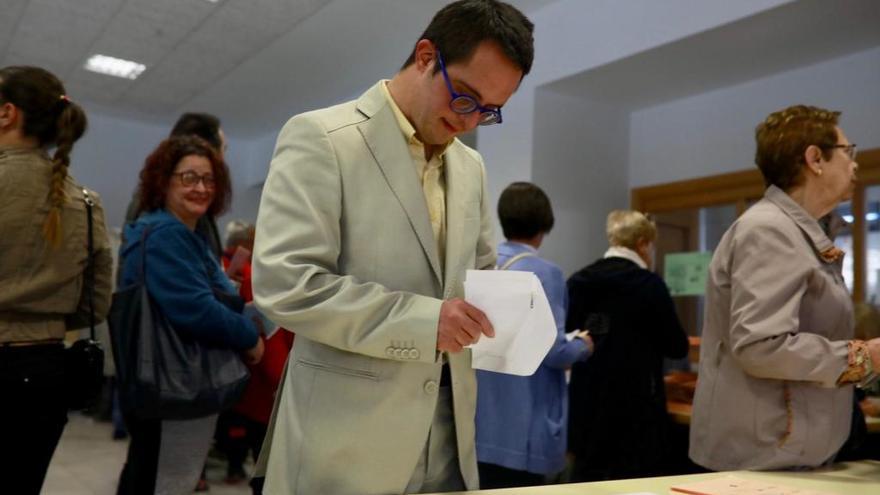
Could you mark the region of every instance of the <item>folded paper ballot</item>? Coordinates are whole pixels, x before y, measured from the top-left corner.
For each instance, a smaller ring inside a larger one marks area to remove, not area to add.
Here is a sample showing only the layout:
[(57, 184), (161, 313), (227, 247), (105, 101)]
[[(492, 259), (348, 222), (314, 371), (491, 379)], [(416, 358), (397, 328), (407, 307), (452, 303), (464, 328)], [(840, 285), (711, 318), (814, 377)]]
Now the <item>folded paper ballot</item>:
[(548, 300), (539, 279), (531, 272), (504, 270), (491, 271), (483, 270), (468, 270), (464, 284), (466, 301), (484, 312), (494, 327), (495, 338), (483, 337), (472, 347), (472, 368), (523, 376), (532, 375), (548, 353), (556, 337), (556, 326)]

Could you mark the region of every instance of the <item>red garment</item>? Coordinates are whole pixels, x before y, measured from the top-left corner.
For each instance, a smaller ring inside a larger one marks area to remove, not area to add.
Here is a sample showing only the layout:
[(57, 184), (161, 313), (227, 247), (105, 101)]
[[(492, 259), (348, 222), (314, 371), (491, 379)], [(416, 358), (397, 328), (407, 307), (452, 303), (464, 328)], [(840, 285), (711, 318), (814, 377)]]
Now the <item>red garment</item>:
[[(242, 279), (239, 289), (239, 294), (245, 302), (250, 302), (253, 300), (252, 281), (252, 268), (250, 259), (244, 263), (241, 273)], [(222, 256), (222, 261), (224, 269), (228, 269), (230, 263), (235, 253), (235, 248), (231, 249), (227, 249)]]
[(279, 385), (286, 361), (294, 341), (294, 333), (281, 327), (267, 340), (262, 334), (259, 338), (264, 339), (265, 351), (261, 361), (255, 366), (248, 366), (252, 376), (240, 400), (234, 407), (235, 411), (249, 418), (267, 425), (270, 418), (276, 391)]
[[(256, 366), (248, 366), (251, 374), (249, 382), (239, 402), (234, 406), (233, 410), (255, 421), (268, 424), (270, 417), (276, 391), (279, 385), (286, 361), (294, 340), (294, 333), (282, 328), (274, 333), (271, 338), (267, 339), (261, 334), (265, 349), (261, 360)], [(253, 298), (251, 276), (251, 264), (249, 259), (243, 266), (241, 274), (242, 278), (239, 294), (246, 302), (251, 302)], [(222, 258), (224, 269), (228, 268), (236, 249), (231, 249), (224, 252)]]

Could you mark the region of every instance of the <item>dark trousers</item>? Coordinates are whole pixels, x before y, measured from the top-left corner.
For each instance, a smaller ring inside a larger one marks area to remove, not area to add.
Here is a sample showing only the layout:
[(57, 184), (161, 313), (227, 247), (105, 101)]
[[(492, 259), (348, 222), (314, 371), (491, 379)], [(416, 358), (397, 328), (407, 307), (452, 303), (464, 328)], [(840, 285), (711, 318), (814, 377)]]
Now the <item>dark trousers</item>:
[(140, 420), (127, 415), (125, 419), (130, 437), (130, 441), (126, 461), (121, 473), (117, 490), (117, 495), (154, 495), (161, 439), (161, 420)]
[(0, 408), (0, 478), (9, 492), (24, 495), (39, 494), (53, 454), (67, 420), (67, 402), (65, 397), (63, 345), (59, 344), (18, 347), (0, 347), (0, 388), (3, 398)]
[(525, 471), (516, 470), (493, 464), (479, 462), (478, 467), (480, 482), (480, 489), (508, 488), (534, 486), (544, 485), (544, 475), (532, 473)]
[(228, 461), (228, 474), (243, 470), (243, 464), (250, 452), (253, 456), (254, 462), (258, 459), (263, 441), (266, 434), (268, 425), (261, 423), (232, 410), (221, 413), (218, 419), (218, 447), (226, 454)]

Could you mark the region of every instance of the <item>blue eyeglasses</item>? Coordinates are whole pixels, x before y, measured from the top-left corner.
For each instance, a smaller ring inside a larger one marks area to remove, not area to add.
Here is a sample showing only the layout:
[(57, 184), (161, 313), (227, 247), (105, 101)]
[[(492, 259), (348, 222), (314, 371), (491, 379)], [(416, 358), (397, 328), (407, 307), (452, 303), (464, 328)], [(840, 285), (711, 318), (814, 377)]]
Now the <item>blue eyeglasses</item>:
[(478, 125), (482, 126), (502, 123), (501, 107), (494, 108), (486, 107), (479, 104), (475, 98), (469, 95), (455, 92), (450, 80), (442, 57), (438, 49), (437, 57), (444, 79), (451, 96), (451, 100), (449, 106), (452, 111), (459, 114), (469, 114), (475, 111), (480, 112)]

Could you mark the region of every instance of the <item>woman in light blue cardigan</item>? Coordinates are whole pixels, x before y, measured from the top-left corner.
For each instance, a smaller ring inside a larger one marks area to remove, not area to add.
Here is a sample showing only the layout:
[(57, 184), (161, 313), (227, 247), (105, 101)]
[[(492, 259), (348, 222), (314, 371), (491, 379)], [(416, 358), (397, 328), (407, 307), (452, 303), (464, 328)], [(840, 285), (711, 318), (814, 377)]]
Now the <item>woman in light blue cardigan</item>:
[(540, 280), (551, 307), (557, 328), (557, 339), (533, 376), (524, 377), (477, 370), (478, 387), (476, 423), (476, 445), (481, 489), (539, 485), (543, 483), (546, 477), (560, 472), (565, 465), (568, 413), (568, 394), (564, 371), (575, 362), (588, 359), (592, 348), (592, 339), (583, 331), (570, 341), (566, 339), (564, 331), (567, 302), (567, 289), (562, 271), (558, 266), (537, 256), (537, 249), (553, 225), (552, 208), (546, 194), (534, 184), (519, 182), (506, 187), (499, 199), (498, 214), (507, 241), (498, 247), (498, 268), (533, 272)]

